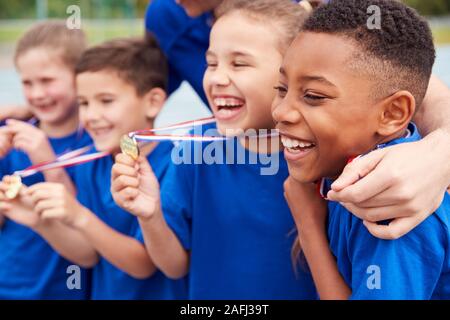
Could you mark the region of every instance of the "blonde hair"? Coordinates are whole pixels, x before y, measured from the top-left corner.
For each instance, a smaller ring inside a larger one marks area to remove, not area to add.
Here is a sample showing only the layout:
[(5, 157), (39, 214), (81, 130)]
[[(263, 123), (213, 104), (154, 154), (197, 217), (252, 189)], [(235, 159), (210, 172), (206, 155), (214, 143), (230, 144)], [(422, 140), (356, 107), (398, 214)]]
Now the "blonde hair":
[(224, 0), (215, 11), (216, 17), (219, 18), (235, 12), (240, 12), (250, 17), (265, 23), (273, 23), (282, 28), (281, 47), (283, 50), (287, 48), (300, 31), (303, 24), (309, 16), (309, 12), (303, 7), (289, 0), (254, 0), (250, 1), (246, 0)]
[(55, 51), (59, 54), (63, 62), (73, 71), (86, 47), (86, 38), (84, 32), (80, 30), (67, 28), (65, 21), (56, 20), (50, 21), (41, 22), (35, 25), (24, 34), (20, 39), (17, 44), (14, 56), (14, 61), (17, 66), (17, 59), (30, 50), (37, 48), (44, 48)]

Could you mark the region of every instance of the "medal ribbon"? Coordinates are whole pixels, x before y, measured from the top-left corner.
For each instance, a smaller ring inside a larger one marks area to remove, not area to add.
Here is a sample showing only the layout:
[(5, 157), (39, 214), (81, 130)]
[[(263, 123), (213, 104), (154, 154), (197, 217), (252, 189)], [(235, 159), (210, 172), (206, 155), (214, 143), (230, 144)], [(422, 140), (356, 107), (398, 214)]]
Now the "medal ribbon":
[[(206, 117), (208, 118), (197, 119), (199, 120), (188, 121), (173, 125), (161, 128), (142, 130), (131, 132), (128, 135), (130, 138), (135, 139), (136, 142), (141, 141), (200, 141), (204, 142), (217, 141), (221, 141), (229, 139), (229, 137), (223, 136), (212, 136), (200, 135), (188, 134), (184, 135), (164, 134), (155, 134), (156, 132), (172, 130), (184, 128), (189, 128), (206, 124), (215, 123), (216, 119), (213, 117)], [(264, 135), (254, 136), (260, 138), (278, 136), (278, 132)]]
[[(215, 117), (209, 117), (190, 121), (187, 121), (165, 127), (142, 130), (129, 133), (128, 136), (140, 141), (201, 141), (205, 142), (210, 141), (222, 141), (228, 139), (228, 137), (222, 136), (205, 136), (189, 134), (187, 135), (160, 134), (155, 134), (158, 132), (193, 127), (216, 122)], [(17, 175), (23, 178), (36, 174), (36, 173), (58, 168), (64, 168), (92, 161), (111, 154), (108, 152), (98, 152), (90, 154), (84, 154), (93, 148), (94, 146), (90, 145), (61, 155), (56, 158), (56, 160), (33, 165), (25, 169), (13, 172)], [(260, 137), (277, 136), (279, 132), (274, 132)]]

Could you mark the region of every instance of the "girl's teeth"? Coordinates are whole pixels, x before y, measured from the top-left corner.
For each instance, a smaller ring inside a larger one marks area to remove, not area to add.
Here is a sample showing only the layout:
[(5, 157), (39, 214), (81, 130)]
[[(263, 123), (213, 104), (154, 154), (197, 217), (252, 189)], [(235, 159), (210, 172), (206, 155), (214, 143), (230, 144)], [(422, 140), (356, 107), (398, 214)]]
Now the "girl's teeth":
[(242, 105), (242, 101), (232, 98), (218, 98), (214, 99), (214, 104), (220, 107), (230, 106), (231, 107), (241, 106)]

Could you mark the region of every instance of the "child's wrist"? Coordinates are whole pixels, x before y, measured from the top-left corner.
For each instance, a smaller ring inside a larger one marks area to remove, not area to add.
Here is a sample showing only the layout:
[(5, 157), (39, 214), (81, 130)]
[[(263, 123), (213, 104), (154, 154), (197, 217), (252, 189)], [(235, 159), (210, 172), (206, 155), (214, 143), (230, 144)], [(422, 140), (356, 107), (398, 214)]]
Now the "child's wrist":
[(138, 215), (138, 219), (145, 223), (155, 222), (160, 219), (161, 219), (163, 215), (162, 212), (161, 207), (158, 203), (155, 210), (151, 213)]
[(80, 208), (77, 213), (75, 218), (72, 223), (72, 227), (77, 228), (75, 229), (82, 230), (87, 229), (88, 226), (91, 220), (91, 213), (89, 210), (82, 206), (80, 206)]
[(326, 234), (326, 227), (325, 223), (319, 223), (316, 221), (310, 220), (312, 221), (307, 222), (303, 222), (297, 223), (297, 229), (300, 237), (305, 239), (306, 240), (320, 236)]

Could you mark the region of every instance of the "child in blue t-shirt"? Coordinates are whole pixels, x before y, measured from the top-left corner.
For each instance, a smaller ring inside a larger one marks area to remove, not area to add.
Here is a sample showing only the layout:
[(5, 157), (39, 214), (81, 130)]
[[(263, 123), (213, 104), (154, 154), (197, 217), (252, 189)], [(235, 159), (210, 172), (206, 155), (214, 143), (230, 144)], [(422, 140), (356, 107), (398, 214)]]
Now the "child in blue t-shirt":
[(283, 196), (282, 184), (289, 172), (280, 152), (279, 139), (259, 136), (247, 136), (261, 129), (270, 129), (274, 126), (270, 113), (277, 73), (284, 52), (291, 40), (297, 33), (307, 14), (301, 7), (289, 1), (260, 1), (240, 1), (218, 10), (218, 19), (212, 29), (210, 46), (206, 56), (208, 67), (204, 77), (204, 90), (217, 121), (217, 128), (208, 126), (194, 129), (194, 135), (216, 136), (220, 133), (229, 136), (228, 141), (182, 143), (172, 154), (172, 162), (168, 170), (165, 182), (160, 188), (146, 159), (141, 157), (136, 161), (124, 154), (118, 154), (113, 170), (112, 194), (116, 202), (139, 219), (147, 248), (156, 265), (170, 278), (181, 278), (189, 272), (189, 299), (314, 299), (316, 295), (311, 276), (302, 270), (295, 272), (290, 260), (290, 250), (294, 225)]
[[(41, 183), (29, 188), (22, 203), (30, 199), (34, 204), (34, 211), (41, 219), (45, 217), (55, 223), (70, 227), (74, 231), (70, 234), (65, 233), (63, 229), (49, 230), (46, 238), (55, 249), (72, 261), (86, 267), (93, 267), (92, 276), (91, 298), (96, 300), (115, 299), (183, 299), (187, 297), (186, 281), (182, 279), (177, 281), (170, 280), (157, 270), (145, 248), (137, 219), (124, 211), (115, 204), (110, 192), (111, 170), (113, 163), (113, 155), (119, 152), (119, 142), (121, 137), (130, 132), (152, 127), (155, 119), (165, 102), (166, 72), (165, 60), (154, 39), (149, 36), (148, 39), (120, 39), (107, 42), (86, 50), (76, 68), (77, 93), (80, 110), (80, 121), (92, 137), (97, 151), (109, 151), (111, 155), (75, 167), (75, 180), (78, 193), (76, 200), (62, 184)], [(149, 143), (140, 149), (141, 153), (154, 167), (156, 178), (161, 181), (165, 176), (172, 147), (171, 143)]]
[[(15, 55), (15, 63), (22, 81), (25, 96), (35, 116), (34, 120), (27, 122), (8, 120), (0, 129), (0, 175), (3, 179), (2, 187), (6, 187), (6, 183), (14, 172), (44, 162), (55, 160), (56, 155), (85, 146), (91, 143), (89, 136), (82, 130), (78, 129), (78, 111), (75, 93), (74, 71), (75, 65), (85, 48), (84, 34), (79, 30), (68, 30), (64, 22), (44, 22), (33, 27), (19, 40)], [(45, 242), (40, 231), (41, 223), (32, 215), (23, 214), (20, 210), (15, 210), (11, 202), (6, 201), (2, 188), (0, 203), (0, 217), (4, 216), (0, 232), (0, 299), (84, 299), (87, 295), (87, 277), (84, 270), (77, 269), (81, 280), (75, 287), (69, 286), (67, 282), (72, 264), (57, 253)], [(42, 181), (58, 182), (64, 184), (71, 193), (75, 192), (71, 178), (73, 170), (54, 169), (40, 174), (31, 175), (22, 179), (22, 183), (29, 186)]]
[[(327, 216), (326, 209), (308, 184), (322, 178), (323, 195), (330, 186), (331, 181), (340, 175), (347, 162), (356, 155), (364, 155), (372, 150), (420, 140), (420, 136), (415, 125), (410, 121), (423, 100), (429, 81), (435, 57), (435, 52), (431, 32), (426, 21), (413, 10), (400, 2), (385, 0), (334, 0), (316, 11), (305, 23), (302, 30), (285, 55), (281, 71), (278, 97), (274, 103), (273, 115), (281, 135), (289, 168), (290, 178), (286, 184), (286, 194), (298, 228), (301, 248), (309, 264), (320, 296), (325, 299), (349, 298), (354, 299), (450, 299), (450, 197), (446, 194), (438, 210), (410, 232), (397, 240), (388, 241), (373, 237), (366, 228), (367, 224), (349, 212), (346, 203), (329, 202)], [(368, 28), (366, 22), (366, 9), (372, 5), (378, 6), (381, 13), (379, 28)], [(382, 228), (393, 221), (379, 221), (375, 226)], [(359, 179), (372, 179), (371, 175), (361, 172)], [(328, 242), (332, 253), (326, 247)]]

